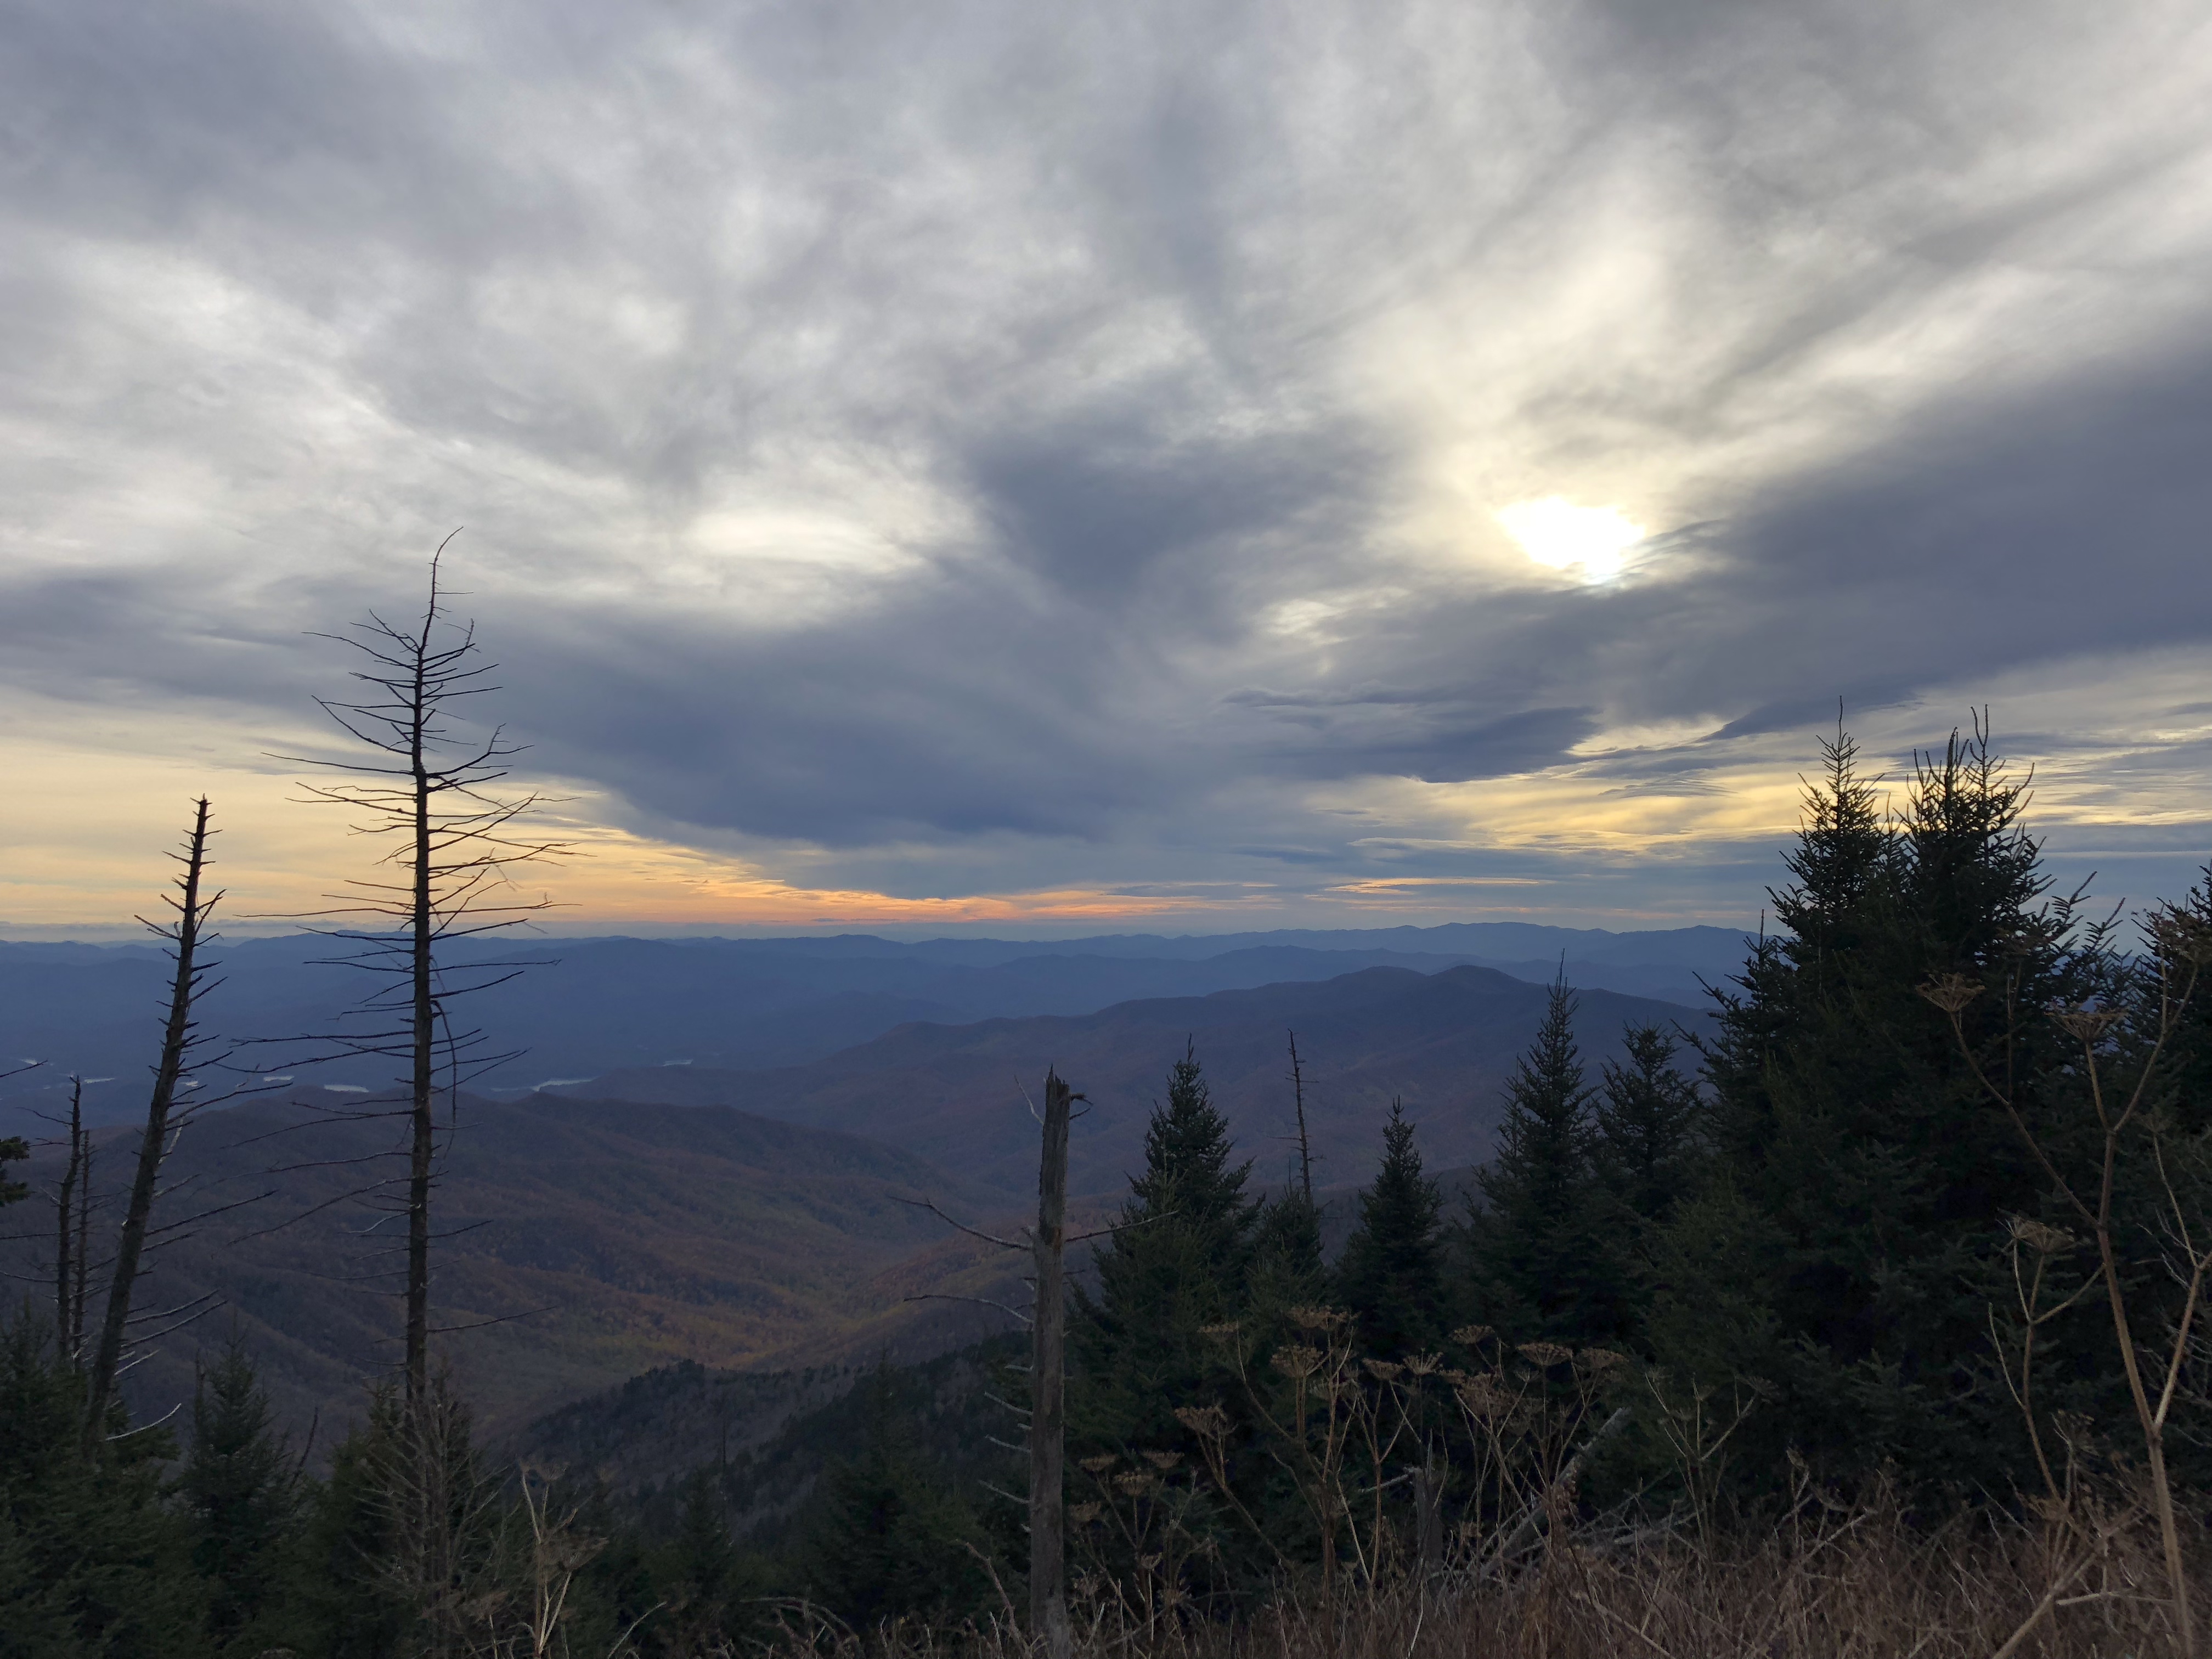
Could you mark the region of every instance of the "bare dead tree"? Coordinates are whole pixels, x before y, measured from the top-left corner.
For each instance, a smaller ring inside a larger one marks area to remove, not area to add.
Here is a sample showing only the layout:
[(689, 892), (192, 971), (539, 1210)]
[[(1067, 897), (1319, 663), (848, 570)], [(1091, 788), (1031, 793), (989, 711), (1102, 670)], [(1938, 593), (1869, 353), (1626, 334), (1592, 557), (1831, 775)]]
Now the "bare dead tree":
[(1073, 1103), (1085, 1099), (1049, 1066), (1044, 1085), (1044, 1109), (1037, 1116), (1042, 1128), (1038, 1220), (1025, 1239), (1003, 1239), (961, 1223), (927, 1200), (914, 1200), (961, 1231), (1000, 1248), (1030, 1254), (1036, 1300), (1030, 1313), (981, 1297), (927, 1294), (907, 1299), (975, 1302), (1012, 1314), (1031, 1328), (1030, 1402), (1025, 1414), (1029, 1477), (1027, 1507), (1030, 1554), (1031, 1638), (1042, 1643), (1047, 1659), (1069, 1659), (1073, 1641), (1066, 1601), (1064, 1492), (1065, 1461), (1066, 1252), (1068, 1246), (1168, 1219), (1173, 1212), (1071, 1236), (1066, 1233), (1067, 1163)]
[(492, 793), (520, 750), (498, 726), (472, 736), (456, 728), (461, 708), (495, 688), (471, 623), (451, 617), (440, 580), (447, 537), (430, 562), (428, 596), (418, 622), (398, 627), (374, 613), (348, 635), (322, 635), (357, 653), (356, 699), (318, 698), (324, 713), (367, 751), (337, 758), (283, 757), (345, 775), (342, 781), (306, 785), (307, 799), (355, 812), (355, 832), (394, 842), (379, 864), (390, 874), (350, 880), (336, 908), (296, 918), (353, 948), (338, 961), (371, 974), (376, 983), (355, 1012), (357, 1024), (326, 1036), (336, 1054), (404, 1060), (405, 1139), (403, 1378), (406, 1402), (419, 1407), (428, 1389), (430, 1207), (440, 1156), (436, 1108), (441, 1060), (449, 1120), (462, 1083), (509, 1055), (489, 1053), (483, 1032), (458, 1028), (452, 1017), (455, 999), (506, 981), (522, 969), (517, 962), (455, 962), (447, 946), (520, 925), (550, 904), (516, 897), (510, 874), (515, 866), (566, 854), (565, 845), (530, 836), (519, 827), (544, 798)]
[(1042, 1640), (1048, 1659), (1066, 1659), (1072, 1647), (1066, 1600), (1064, 1501), (1066, 1299), (1064, 1285), (1067, 1161), (1072, 1096), (1070, 1086), (1050, 1070), (1045, 1081), (1037, 1223), (1031, 1239), (1036, 1275), (1030, 1468), (1030, 1612), (1032, 1633)]
[(1289, 1031), (1289, 1048), (1297, 1121), (1300, 1175), (1304, 1201), (1310, 1209), (1314, 1205), (1310, 1135), (1304, 1101), (1302, 1066), (1296, 1045), (1295, 1031)]
[(173, 915), (167, 922), (141, 921), (168, 941), (174, 969), (163, 1037), (137, 1164), (116, 1250), (100, 1337), (88, 1377), (83, 1437), (88, 1451), (100, 1443), (123, 1358), (134, 1291), (146, 1249), (161, 1169), (185, 1123), (174, 1105), (189, 1063), (200, 1043), (193, 1012), (210, 983), (199, 954), (210, 918), (222, 893), (204, 894), (210, 835), (210, 801), (204, 796), (196, 802), (194, 820), (181, 854), (169, 854), (185, 866), (175, 882), (177, 896), (162, 896)]
[(90, 1200), (91, 1143), (82, 1117), (82, 1078), (73, 1075), (64, 1174), (56, 1194), (55, 1322), (57, 1344), (63, 1356), (72, 1363), (82, 1363)]

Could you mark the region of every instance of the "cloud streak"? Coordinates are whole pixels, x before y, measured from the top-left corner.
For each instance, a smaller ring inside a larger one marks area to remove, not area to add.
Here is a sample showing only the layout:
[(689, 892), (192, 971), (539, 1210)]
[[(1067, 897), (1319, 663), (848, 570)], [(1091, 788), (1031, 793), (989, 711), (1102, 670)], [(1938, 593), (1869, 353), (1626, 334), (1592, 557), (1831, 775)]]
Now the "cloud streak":
[[(2069, 811), (2117, 836), (2212, 821), (2194, 766), (2201, 726), (2160, 665), (2212, 635), (2207, 266), (2212, 241), (2212, 46), (2193, 7), (1962, 6), (1911, 17), (1834, 4), (1771, 6), (1019, 7), (453, 7), (13, 5), (2, 68), (1, 678), (48, 742), (150, 705), (191, 712), (208, 767), (256, 768), (337, 670), (301, 634), (410, 598), (421, 555), (448, 527), (536, 765), (579, 790), (635, 872), (721, 860), (698, 893), (832, 893), (844, 907), (1067, 893), (1308, 913), (1406, 901), (1470, 912), (1537, 881), (1557, 914), (1747, 914), (1755, 848), (1788, 819), (1791, 776), (1840, 696), (1893, 752), (1948, 727), (1970, 700), (2066, 682), (2074, 707), (2028, 736), (2077, 780)], [(1532, 563), (1494, 515), (1553, 495), (1662, 528), (1613, 583)], [(2152, 791), (2099, 785), (2070, 731), (2109, 732), (2120, 710), (2145, 723), (2126, 764)], [(68, 904), (64, 860), (36, 903)]]

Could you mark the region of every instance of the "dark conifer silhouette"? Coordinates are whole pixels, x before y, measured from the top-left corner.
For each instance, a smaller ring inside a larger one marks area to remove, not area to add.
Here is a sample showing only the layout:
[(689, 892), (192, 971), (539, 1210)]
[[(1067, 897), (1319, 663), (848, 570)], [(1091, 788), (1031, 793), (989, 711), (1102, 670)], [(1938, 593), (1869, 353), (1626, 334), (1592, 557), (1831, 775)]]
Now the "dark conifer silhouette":
[(1440, 1245), (1441, 1198), (1436, 1183), (1425, 1176), (1413, 1124), (1405, 1119), (1400, 1102), (1394, 1099), (1383, 1132), (1384, 1155), (1376, 1179), (1359, 1196), (1360, 1219), (1346, 1243), (1340, 1271), (1342, 1302), (1357, 1321), (1360, 1339), (1370, 1353), (1389, 1358), (1432, 1351), (1439, 1345), (1446, 1321)]
[(1473, 1290), (1482, 1318), (1516, 1338), (1573, 1343), (1612, 1334), (1619, 1319), (1615, 1267), (1595, 1174), (1592, 1098), (1573, 1030), (1576, 1000), (1563, 975), (1552, 987), (1538, 1034), (1510, 1079), (1493, 1158), (1478, 1177), (1483, 1207), (1470, 1218)]
[(1602, 1064), (1601, 1091), (1594, 1109), (1598, 1164), (1633, 1234), (1667, 1218), (1698, 1172), (1701, 1146), (1698, 1131), (1702, 1109), (1695, 1085), (1675, 1068), (1676, 1042), (1659, 1026), (1627, 1026), (1623, 1032), (1624, 1060)]
[(927, 1613), (973, 1600), (983, 1574), (968, 1544), (979, 1537), (972, 1517), (934, 1481), (916, 1455), (898, 1408), (895, 1373), (884, 1362), (866, 1386), (871, 1393), (867, 1441), (857, 1455), (832, 1468), (825, 1480), (827, 1500), (810, 1547), (813, 1594), (848, 1623), (863, 1630), (887, 1619)]
[(1250, 1164), (1235, 1164), (1226, 1121), (1214, 1106), (1194, 1048), (1189, 1044), (1170, 1071), (1166, 1102), (1155, 1107), (1146, 1133), (1146, 1168), (1131, 1179), (1131, 1193), (1111, 1243), (1097, 1257), (1096, 1295), (1079, 1286), (1072, 1341), (1089, 1384), (1085, 1428), (1091, 1437), (1127, 1444), (1162, 1443), (1180, 1436), (1172, 1409), (1188, 1399), (1212, 1361), (1203, 1329), (1236, 1318), (1244, 1304), (1255, 1208), (1243, 1195)]
[(218, 1645), (232, 1643), (250, 1629), (270, 1638), (258, 1645), (276, 1646), (269, 1622), (282, 1612), (285, 1575), (294, 1569), (289, 1554), (302, 1506), (299, 1461), (274, 1427), (270, 1403), (240, 1342), (234, 1336), (213, 1366), (198, 1376), (192, 1407), (191, 1444), (178, 1480), (179, 1492), (194, 1522), (193, 1563), (209, 1589), (208, 1631)]
[(2010, 1304), (1998, 1274), (2006, 1216), (2038, 1214), (2047, 1184), (2002, 1115), (1991, 1110), (1943, 1016), (1914, 990), (1936, 975), (2002, 988), (1966, 1009), (1960, 1030), (1970, 1051), (2015, 1082), (2026, 1110), (2038, 1115), (2070, 1089), (2074, 1057), (2054, 1030), (2000, 1030), (2004, 1007), (2079, 1004), (2099, 994), (2094, 930), (2076, 933), (2077, 898), (2050, 899), (2035, 844), (2020, 826), (2028, 780), (2008, 772), (1980, 726), (1917, 762), (1893, 820), (1846, 732), (1823, 744), (1824, 774), (1808, 787), (1802, 829), (1784, 861), (1793, 881), (1770, 895), (1786, 933), (1763, 942), (1717, 1005), (1717, 1033), (1705, 1042), (1716, 1158), (1710, 1176), (1666, 1228), (1651, 1327), (1659, 1356), (1677, 1376), (1758, 1377), (1778, 1390), (1777, 1403), (1747, 1427), (1747, 1456), (1779, 1456), (1785, 1443), (1838, 1475), (1865, 1473), (1881, 1459), (1904, 1460), (1931, 1480), (2000, 1486), (2018, 1429), (2010, 1401), (1960, 1386), (1989, 1360), (1988, 1306)]

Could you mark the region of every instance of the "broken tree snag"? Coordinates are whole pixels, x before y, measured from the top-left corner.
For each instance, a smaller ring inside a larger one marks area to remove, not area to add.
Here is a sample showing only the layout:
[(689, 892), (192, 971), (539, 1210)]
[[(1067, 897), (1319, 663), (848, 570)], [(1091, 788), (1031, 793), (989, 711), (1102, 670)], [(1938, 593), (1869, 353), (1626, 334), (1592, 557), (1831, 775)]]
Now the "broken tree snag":
[(88, 1385), (82, 1438), (88, 1451), (101, 1443), (123, 1354), (135, 1284), (140, 1270), (161, 1167), (169, 1148), (172, 1110), (188, 1057), (194, 1046), (192, 1012), (204, 987), (196, 957), (205, 924), (220, 895), (201, 897), (209, 836), (210, 803), (204, 796), (196, 804), (195, 820), (182, 854), (173, 854), (185, 867), (176, 883), (180, 896), (164, 899), (174, 913), (173, 921), (155, 929), (170, 939), (175, 971), (161, 1054), (113, 1268), (103, 1323)]
[(1068, 1659), (1071, 1639), (1066, 1595), (1063, 1493), (1066, 1306), (1063, 1289), (1068, 1146), (1072, 1093), (1070, 1085), (1048, 1071), (1044, 1088), (1038, 1219), (1033, 1241), (1036, 1285), (1030, 1474), (1030, 1605), (1033, 1638), (1042, 1640), (1047, 1659)]

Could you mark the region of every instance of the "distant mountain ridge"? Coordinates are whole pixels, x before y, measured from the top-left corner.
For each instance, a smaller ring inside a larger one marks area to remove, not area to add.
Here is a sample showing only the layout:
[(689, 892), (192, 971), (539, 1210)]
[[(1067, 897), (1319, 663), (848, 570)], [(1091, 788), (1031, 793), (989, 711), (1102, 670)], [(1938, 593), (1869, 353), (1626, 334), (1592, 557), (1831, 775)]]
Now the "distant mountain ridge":
[[(1541, 1018), (1545, 988), (1491, 969), (1462, 965), (1433, 974), (1378, 966), (1333, 978), (1126, 1002), (1092, 1013), (908, 1025), (804, 1066), (748, 1071), (667, 1065), (622, 1071), (562, 1091), (465, 1101), (438, 1200), (434, 1292), (440, 1323), (482, 1326), (452, 1344), (464, 1381), (493, 1420), (509, 1425), (654, 1366), (687, 1359), (718, 1368), (864, 1364), (880, 1350), (917, 1359), (1005, 1326), (1005, 1316), (931, 1298), (945, 1292), (1018, 1301), (1024, 1260), (957, 1231), (912, 1200), (932, 1199), (960, 1219), (1003, 1231), (1034, 1209), (1037, 1129), (1022, 1097), (1054, 1062), (1087, 1096), (1070, 1148), (1076, 1214), (1095, 1218), (1121, 1202), (1168, 1066), (1193, 1042), (1259, 1190), (1287, 1175), (1292, 1116), (1286, 1033), (1297, 1030), (1332, 1244), (1349, 1225), (1353, 1187), (1370, 1177), (1389, 1100), (1403, 1098), (1429, 1165), (1465, 1194), (1469, 1166), (1487, 1157), (1506, 1076)], [(267, 1188), (271, 1196), (165, 1252), (145, 1295), (167, 1307), (214, 1291), (227, 1310), (132, 1373), (133, 1407), (155, 1416), (189, 1395), (193, 1353), (239, 1321), (262, 1356), (265, 1380), (295, 1427), (317, 1409), (340, 1419), (358, 1406), (362, 1380), (389, 1367), (397, 1310), (359, 1279), (375, 1261), (360, 1229), (374, 1217), (343, 1196), (386, 1166), (366, 1162), (396, 1144), (392, 1123), (330, 1116), (375, 1101), (299, 1087), (206, 1115), (185, 1134), (164, 1176), (181, 1202), (208, 1208)], [(1629, 1021), (1698, 1027), (1699, 1012), (1613, 992), (1581, 994), (1577, 1026), (1593, 1077)], [(100, 1185), (111, 1194), (128, 1170), (131, 1129), (100, 1131)], [(0, 1247), (0, 1268), (41, 1283), (40, 1239)], [(51, 1190), (55, 1156), (44, 1150), (28, 1172), (35, 1189)]]
[[(1462, 963), (1493, 968), (1524, 981), (1547, 981), (1562, 966), (1577, 985), (1694, 1006), (1742, 960), (1742, 936), (1711, 927), (1628, 934), (1498, 922), (1376, 929), (1182, 936), (1116, 935), (1054, 941), (956, 939), (901, 941), (858, 934), (751, 939), (509, 939), (456, 948), (455, 959), (506, 958), (531, 964), (519, 979), (458, 1006), (487, 1032), (489, 1049), (518, 1055), (475, 1081), (484, 1093), (518, 1093), (543, 1083), (681, 1060), (741, 1071), (808, 1064), (915, 1021), (957, 1025), (989, 1018), (1085, 1015), (1122, 1002), (1332, 978), (1373, 966), (1431, 973)], [(0, 1054), (44, 1060), (42, 1070), (0, 1084), (0, 1133), (47, 1132), (32, 1113), (58, 1109), (70, 1072), (91, 1078), (86, 1105), (94, 1122), (129, 1121), (141, 1111), (166, 986), (166, 963), (153, 946), (0, 943)], [(331, 1029), (363, 991), (363, 975), (332, 962), (332, 941), (301, 935), (223, 944), (215, 951), (224, 981), (203, 1007), (207, 1029), (232, 1038), (285, 1038)], [(356, 1060), (318, 1071), (315, 1080), (375, 1089), (393, 1081), (389, 1066)], [(248, 1050), (248, 1063), (275, 1071), (297, 1062), (299, 1045), (280, 1042)]]
[[(1394, 1097), (1420, 1123), (1424, 1156), (1435, 1166), (1478, 1164), (1488, 1157), (1505, 1079), (1542, 1016), (1546, 988), (1493, 969), (1464, 965), (1431, 974), (1375, 967), (1332, 979), (1122, 1003), (1092, 1014), (907, 1026), (807, 1066), (746, 1072), (693, 1066), (631, 1068), (568, 1086), (567, 1091), (598, 1098), (732, 1105), (761, 1115), (878, 1138), (1018, 1195), (1034, 1188), (1035, 1132), (1023, 1099), (1052, 1064), (1089, 1097), (1071, 1139), (1071, 1186), (1075, 1192), (1109, 1193), (1140, 1162), (1143, 1127), (1169, 1066), (1191, 1042), (1244, 1155), (1259, 1158), (1261, 1180), (1279, 1179), (1294, 1122), (1287, 1041), (1296, 1030), (1304, 1073), (1310, 1133), (1327, 1182), (1364, 1179), (1379, 1150), (1381, 1121)], [(1595, 989), (1578, 994), (1577, 1026), (1594, 1082), (1628, 1023), (1702, 1030), (1707, 1015), (1683, 1006)]]

